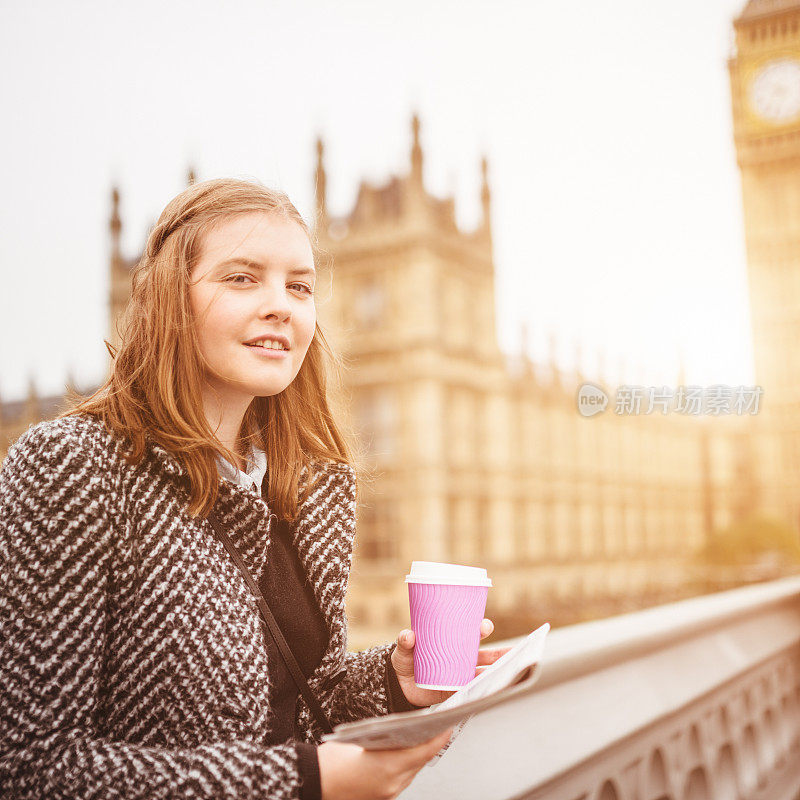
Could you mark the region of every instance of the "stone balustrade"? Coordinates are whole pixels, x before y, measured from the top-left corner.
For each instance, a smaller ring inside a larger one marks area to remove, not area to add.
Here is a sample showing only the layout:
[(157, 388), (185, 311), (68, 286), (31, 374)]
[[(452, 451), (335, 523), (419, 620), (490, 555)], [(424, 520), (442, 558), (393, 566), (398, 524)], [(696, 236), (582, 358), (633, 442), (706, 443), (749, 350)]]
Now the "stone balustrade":
[(800, 577), (790, 577), (551, 631), (547, 645), (542, 674), (534, 693), (521, 700), (473, 717), (436, 766), (425, 767), (401, 796), (405, 800), (413, 798), (599, 800), (797, 800), (800, 796)]

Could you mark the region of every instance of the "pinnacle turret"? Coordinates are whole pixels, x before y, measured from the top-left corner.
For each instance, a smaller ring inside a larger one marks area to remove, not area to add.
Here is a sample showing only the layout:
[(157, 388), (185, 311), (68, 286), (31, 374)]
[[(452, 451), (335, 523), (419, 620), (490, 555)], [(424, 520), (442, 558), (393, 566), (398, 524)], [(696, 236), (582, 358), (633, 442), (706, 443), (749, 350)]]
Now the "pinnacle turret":
[(485, 155), (481, 160), (481, 201), (483, 217), (482, 218), (482, 226), (484, 231), (491, 237), (491, 193), (488, 181), (488, 161)]
[(423, 185), (423, 176), (422, 172), (423, 166), (423, 155), (419, 137), (420, 129), (420, 122), (418, 114), (414, 113), (412, 117), (412, 132), (413, 140), (411, 152), (411, 176), (412, 182), (417, 188), (422, 189)]
[(121, 229), (122, 225), (119, 212), (120, 194), (118, 189), (115, 185), (112, 189), (112, 210), (109, 222), (109, 228), (111, 236), (111, 241), (112, 259), (119, 258), (121, 254)]
[(327, 217), (326, 178), (326, 174), (324, 164), (324, 144), (322, 138), (318, 137), (316, 141), (317, 161), (315, 176), (315, 193), (316, 225), (318, 228), (323, 227)]

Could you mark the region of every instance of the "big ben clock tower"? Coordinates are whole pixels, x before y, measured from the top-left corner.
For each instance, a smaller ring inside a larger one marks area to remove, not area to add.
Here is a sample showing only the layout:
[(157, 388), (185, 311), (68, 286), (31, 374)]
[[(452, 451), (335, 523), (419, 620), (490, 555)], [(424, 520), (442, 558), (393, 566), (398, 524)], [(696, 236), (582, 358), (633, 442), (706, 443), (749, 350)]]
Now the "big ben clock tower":
[(731, 82), (735, 144), (741, 175), (751, 315), (757, 383), (763, 388), (762, 409), (765, 449), (762, 454), (765, 477), (764, 498), (770, 510), (800, 527), (800, 0), (750, 0), (734, 23), (737, 49), (729, 64)]

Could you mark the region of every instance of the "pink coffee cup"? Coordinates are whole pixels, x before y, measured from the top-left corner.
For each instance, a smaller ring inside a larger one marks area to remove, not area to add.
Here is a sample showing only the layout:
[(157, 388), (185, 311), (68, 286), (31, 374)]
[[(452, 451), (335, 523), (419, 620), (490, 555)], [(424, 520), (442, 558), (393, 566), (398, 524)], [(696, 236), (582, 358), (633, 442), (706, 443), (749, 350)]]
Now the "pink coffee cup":
[(418, 687), (445, 690), (457, 690), (471, 681), (475, 676), (480, 640), (480, 625), (484, 617), (488, 591), (492, 584), (485, 569), (437, 562), (413, 561), (410, 574), (406, 576), (409, 594), (411, 625), (415, 638), (413, 659), (415, 682)]

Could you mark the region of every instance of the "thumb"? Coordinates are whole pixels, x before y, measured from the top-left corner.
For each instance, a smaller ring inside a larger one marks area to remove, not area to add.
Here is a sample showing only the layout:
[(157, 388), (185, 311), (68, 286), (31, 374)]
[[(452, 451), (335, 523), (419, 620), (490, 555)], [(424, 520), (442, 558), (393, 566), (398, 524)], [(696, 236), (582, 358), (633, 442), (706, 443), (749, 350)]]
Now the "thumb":
[(415, 636), (413, 630), (408, 629), (404, 629), (399, 635), (397, 640), (398, 644), (398, 649), (403, 649), (409, 651), (409, 653), (413, 650), (415, 642)]
[(397, 636), (397, 645), (392, 653), (391, 659), (397, 676), (407, 677), (413, 674), (413, 658), (414, 636), (413, 631), (405, 629)]

